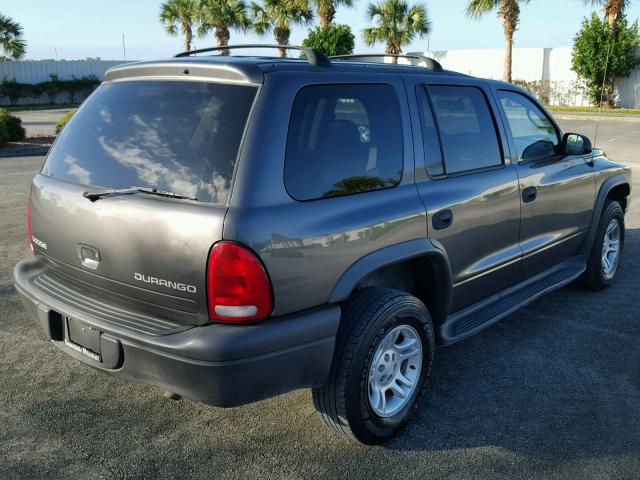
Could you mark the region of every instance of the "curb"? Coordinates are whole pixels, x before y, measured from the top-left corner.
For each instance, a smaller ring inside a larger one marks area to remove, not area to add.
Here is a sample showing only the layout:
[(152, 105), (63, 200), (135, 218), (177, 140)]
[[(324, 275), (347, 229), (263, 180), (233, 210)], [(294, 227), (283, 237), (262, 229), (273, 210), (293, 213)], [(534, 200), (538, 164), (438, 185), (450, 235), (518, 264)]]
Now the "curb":
[(581, 115), (569, 114), (562, 112), (554, 112), (551, 110), (550, 112), (554, 118), (558, 120), (579, 121), (623, 122), (630, 123), (640, 123), (640, 116), (621, 114), (623, 115), (599, 115), (595, 114), (589, 115)]
[(47, 154), (49, 150), (50, 146), (38, 146), (36, 147), (10, 148), (4, 149), (0, 149), (0, 158), (16, 157), (27, 156), (43, 156)]

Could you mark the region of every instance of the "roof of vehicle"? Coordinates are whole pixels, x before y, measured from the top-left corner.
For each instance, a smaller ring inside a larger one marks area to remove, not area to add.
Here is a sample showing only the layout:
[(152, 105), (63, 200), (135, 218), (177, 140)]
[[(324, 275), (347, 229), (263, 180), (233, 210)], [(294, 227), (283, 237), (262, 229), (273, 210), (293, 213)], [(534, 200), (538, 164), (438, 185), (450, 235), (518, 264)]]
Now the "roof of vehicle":
[(258, 84), (262, 82), (263, 74), (276, 71), (299, 71), (320, 72), (328, 69), (341, 72), (366, 72), (374, 74), (393, 73), (468, 76), (460, 73), (446, 70), (438, 71), (415, 65), (382, 63), (373, 61), (332, 59), (330, 66), (318, 66), (310, 64), (306, 59), (296, 58), (286, 58), (263, 56), (231, 56), (207, 55), (183, 57), (154, 61), (138, 62), (120, 65), (109, 70), (105, 76), (105, 80), (113, 80), (138, 76), (161, 75), (189, 75), (193, 77), (214, 77), (237, 82)]

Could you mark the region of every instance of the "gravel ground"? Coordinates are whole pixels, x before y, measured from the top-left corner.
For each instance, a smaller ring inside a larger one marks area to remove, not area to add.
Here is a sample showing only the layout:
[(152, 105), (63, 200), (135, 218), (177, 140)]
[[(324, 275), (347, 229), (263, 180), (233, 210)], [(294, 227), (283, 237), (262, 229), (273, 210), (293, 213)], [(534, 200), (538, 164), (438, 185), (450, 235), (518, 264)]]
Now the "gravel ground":
[[(623, 267), (613, 288), (593, 295), (571, 285), (541, 299), (470, 340), (437, 351), (432, 385), (407, 431), (383, 447), (365, 447), (349, 443), (326, 429), (315, 414), (308, 391), (300, 391), (236, 409), (224, 410), (184, 400), (168, 400), (156, 389), (118, 381), (75, 362), (50, 344), (23, 311), (9, 277), (16, 260), (27, 254), (25, 216), (29, 180), (42, 163), (42, 157), (0, 158), (0, 331), (0, 478), (289, 478), (520, 478), (638, 479), (640, 468), (640, 324), (638, 320), (640, 269), (640, 205), (636, 195), (627, 218), (627, 242)], [(640, 149), (637, 123), (605, 122), (600, 127), (598, 144), (612, 156), (636, 166), (635, 189), (640, 192), (637, 153)], [(593, 137), (592, 121), (563, 121), (566, 130), (583, 132)]]

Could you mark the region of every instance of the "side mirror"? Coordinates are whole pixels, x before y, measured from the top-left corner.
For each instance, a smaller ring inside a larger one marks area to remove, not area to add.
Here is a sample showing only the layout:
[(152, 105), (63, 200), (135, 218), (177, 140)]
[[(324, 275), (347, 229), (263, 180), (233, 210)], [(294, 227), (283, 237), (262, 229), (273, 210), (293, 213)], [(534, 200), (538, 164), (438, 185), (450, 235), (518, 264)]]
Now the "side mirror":
[(572, 133), (567, 133), (563, 136), (562, 143), (562, 151), (564, 155), (584, 155), (592, 153), (593, 150), (591, 142), (587, 137), (580, 134)]

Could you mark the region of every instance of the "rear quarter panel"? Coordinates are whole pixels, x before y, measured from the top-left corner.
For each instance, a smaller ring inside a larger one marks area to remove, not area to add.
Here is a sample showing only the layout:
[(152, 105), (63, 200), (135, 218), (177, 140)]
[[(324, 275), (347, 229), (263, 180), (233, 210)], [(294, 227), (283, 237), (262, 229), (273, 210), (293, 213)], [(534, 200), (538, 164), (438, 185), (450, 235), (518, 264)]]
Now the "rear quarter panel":
[[(341, 275), (358, 259), (381, 248), (407, 241), (426, 237), (426, 215), (414, 183), (414, 158), (407, 102), (401, 78), (395, 74), (373, 76), (360, 73), (336, 74), (323, 69), (317, 71), (293, 74), (277, 72), (267, 74), (253, 113), (236, 176), (229, 209), (224, 222), (223, 238), (241, 242), (251, 247), (264, 262), (273, 286), (275, 316), (302, 310), (326, 303)], [(339, 197), (301, 202), (293, 200), (286, 191), (283, 178), (286, 141), (290, 114), (297, 91), (304, 86), (337, 83), (386, 83), (393, 86), (399, 102), (402, 118), (403, 144), (403, 175), (401, 183), (393, 188)]]

